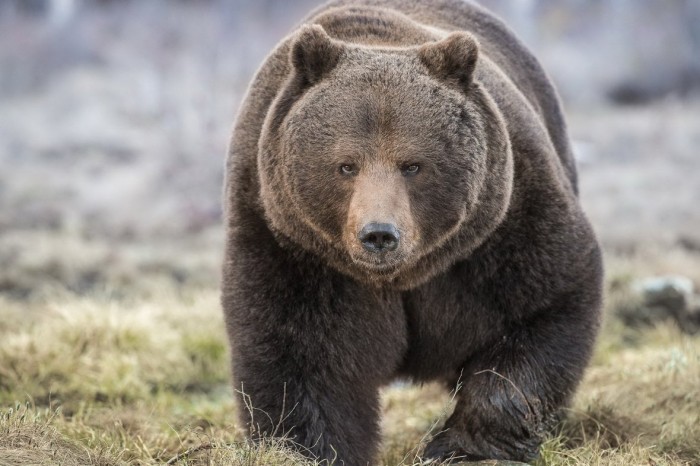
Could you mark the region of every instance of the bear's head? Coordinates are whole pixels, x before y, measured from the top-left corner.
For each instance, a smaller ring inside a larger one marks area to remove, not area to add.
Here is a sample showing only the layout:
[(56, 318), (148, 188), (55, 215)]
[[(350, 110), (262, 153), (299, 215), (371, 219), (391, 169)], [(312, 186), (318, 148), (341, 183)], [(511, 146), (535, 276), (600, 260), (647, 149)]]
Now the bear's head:
[(468, 33), (457, 32), (416, 47), (370, 47), (333, 40), (320, 25), (306, 25), (296, 34), (289, 46), (289, 78), (273, 104), (265, 122), (259, 144), (258, 160), (262, 201), (269, 224), (276, 233), (319, 256), (335, 269), (374, 286), (406, 289), (418, 285), (471, 253), (501, 223), (508, 206), (512, 182), (512, 157), (505, 126), (495, 104), (475, 79), (479, 45)]

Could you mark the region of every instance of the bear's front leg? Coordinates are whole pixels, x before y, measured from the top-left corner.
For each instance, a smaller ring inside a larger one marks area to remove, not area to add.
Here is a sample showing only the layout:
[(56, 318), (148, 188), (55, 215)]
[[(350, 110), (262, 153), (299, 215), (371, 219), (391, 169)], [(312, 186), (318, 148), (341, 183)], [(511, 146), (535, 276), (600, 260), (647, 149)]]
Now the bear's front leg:
[(299, 251), (287, 252), (262, 227), (250, 239), (234, 236), (224, 270), (224, 289), (223, 302), (232, 352), (234, 388), (238, 395), (239, 411), (253, 438), (271, 436), (287, 438), (306, 455), (345, 466), (365, 466), (372, 463), (378, 444), (379, 386), (387, 382), (398, 365), (406, 345), (405, 325), (398, 297), (369, 289), (327, 268), (312, 256)]
[(278, 358), (261, 360), (246, 350), (239, 351), (240, 362), (235, 363), (237, 392), (243, 422), (247, 425), (251, 438), (258, 440), (271, 437), (285, 438), (287, 446), (309, 457), (335, 464), (350, 466), (365, 466), (372, 463), (378, 442), (378, 421), (379, 411), (377, 387), (370, 383), (365, 384), (316, 365), (315, 374), (311, 375), (309, 370), (294, 368), (299, 357), (292, 349), (275, 348), (271, 351), (282, 349), (285, 353)]
[(555, 421), (559, 408), (563, 407), (573, 393), (591, 354), (598, 323), (599, 296), (579, 296), (567, 298), (565, 308), (543, 310), (526, 321), (514, 323), (489, 347), (478, 351), (464, 366), (461, 375), (462, 386), (458, 393), (455, 411), (446, 422), (443, 430), (435, 436), (425, 449), (424, 457), (445, 460), (450, 459), (471, 461), (489, 459), (528, 461), (535, 459), (544, 436)]

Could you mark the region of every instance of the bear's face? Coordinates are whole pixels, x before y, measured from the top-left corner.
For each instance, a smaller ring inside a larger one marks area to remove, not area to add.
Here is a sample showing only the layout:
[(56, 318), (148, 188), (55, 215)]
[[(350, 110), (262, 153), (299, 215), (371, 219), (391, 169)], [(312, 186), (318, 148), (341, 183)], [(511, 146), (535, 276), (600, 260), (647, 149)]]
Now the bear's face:
[(291, 50), (294, 76), (268, 119), (261, 143), (260, 162), (264, 169), (261, 181), (263, 198), (268, 216), (280, 232), (316, 252), (320, 252), (336, 267), (365, 281), (379, 285), (390, 281), (448, 242), (473, 218), (486, 177), (488, 153), (483, 113), (467, 91), (476, 58), (476, 45), (470, 37), (460, 34), (421, 48), (388, 50), (353, 47), (330, 39), (320, 27), (314, 26), (303, 32)]

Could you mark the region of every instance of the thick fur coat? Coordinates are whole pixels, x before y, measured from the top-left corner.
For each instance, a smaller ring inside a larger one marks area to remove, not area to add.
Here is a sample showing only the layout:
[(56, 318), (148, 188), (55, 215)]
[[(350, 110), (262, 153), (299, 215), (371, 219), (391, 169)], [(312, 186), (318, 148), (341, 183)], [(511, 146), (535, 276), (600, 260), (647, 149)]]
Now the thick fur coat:
[(227, 229), (222, 300), (232, 351), (234, 388), (240, 395), (240, 414), (254, 436), (285, 435), (313, 456), (351, 466), (372, 464), (378, 444), (379, 388), (397, 378), (442, 381), (450, 389), (462, 383), (454, 413), (425, 449), (425, 458), (534, 459), (545, 432), (575, 390), (589, 359), (599, 323), (602, 271), (599, 246), (578, 202), (576, 172), (562, 112), (555, 90), (535, 58), (502, 22), (480, 7), (460, 0), (334, 0), (315, 11), (268, 56), (252, 83), (236, 122), (226, 167), (225, 212)]

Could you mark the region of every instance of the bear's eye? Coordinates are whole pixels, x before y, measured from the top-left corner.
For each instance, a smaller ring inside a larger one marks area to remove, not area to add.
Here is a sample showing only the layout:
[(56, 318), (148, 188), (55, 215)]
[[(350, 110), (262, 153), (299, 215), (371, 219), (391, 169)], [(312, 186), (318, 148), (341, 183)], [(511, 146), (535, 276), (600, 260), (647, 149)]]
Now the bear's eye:
[(351, 164), (342, 164), (340, 167), (340, 173), (344, 175), (350, 175), (348, 176), (355, 175), (357, 171), (357, 170), (355, 166)]
[(402, 167), (402, 171), (404, 176), (412, 176), (418, 173), (420, 169), (419, 165), (417, 164), (409, 164)]

